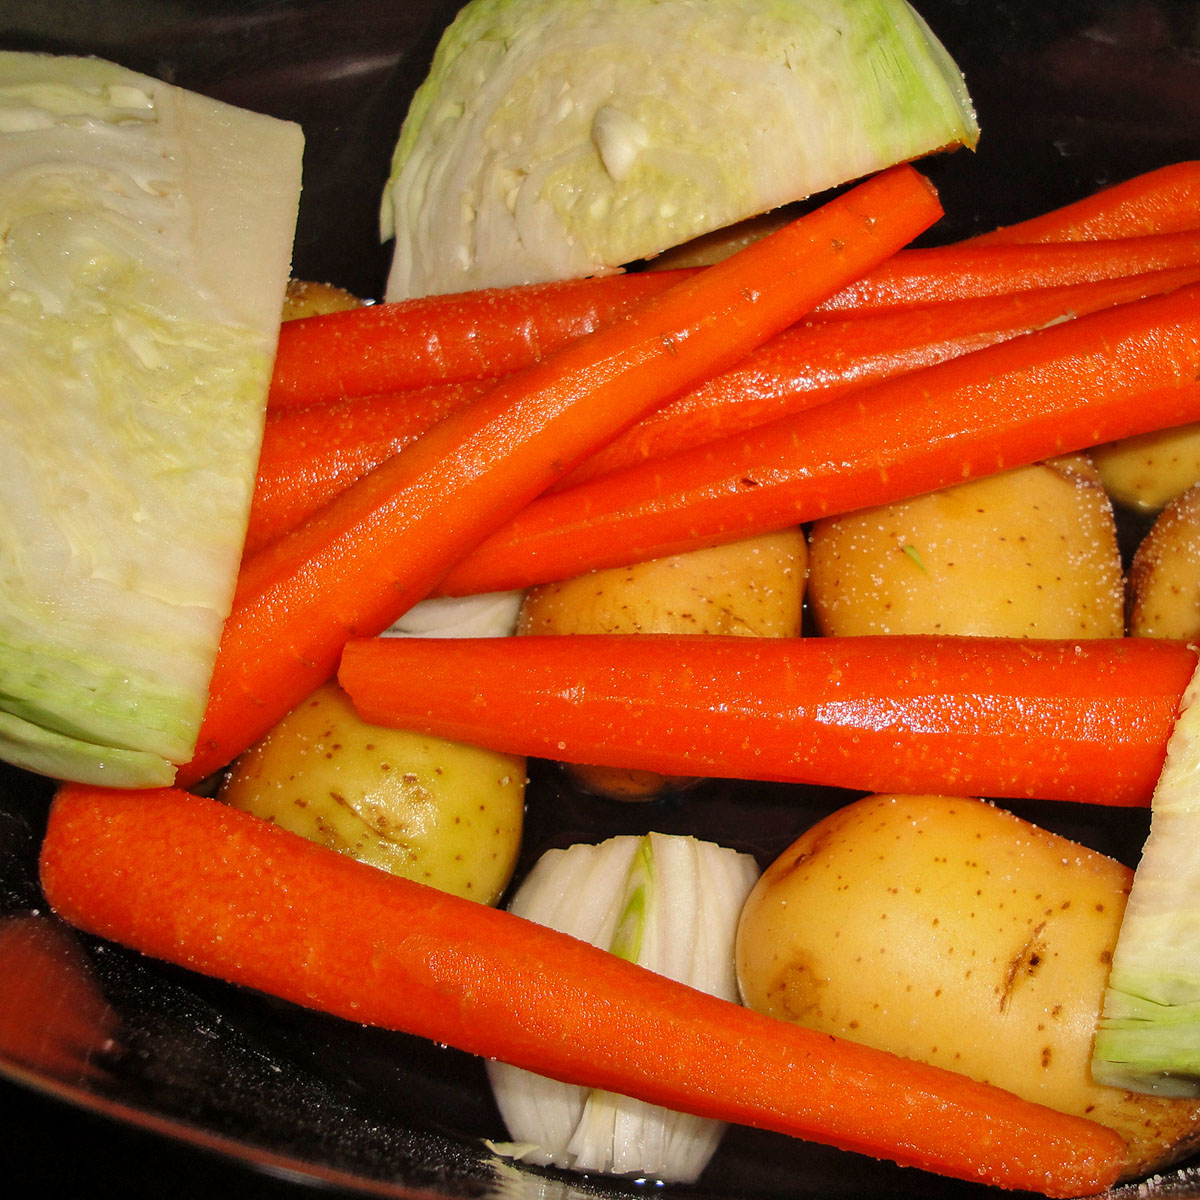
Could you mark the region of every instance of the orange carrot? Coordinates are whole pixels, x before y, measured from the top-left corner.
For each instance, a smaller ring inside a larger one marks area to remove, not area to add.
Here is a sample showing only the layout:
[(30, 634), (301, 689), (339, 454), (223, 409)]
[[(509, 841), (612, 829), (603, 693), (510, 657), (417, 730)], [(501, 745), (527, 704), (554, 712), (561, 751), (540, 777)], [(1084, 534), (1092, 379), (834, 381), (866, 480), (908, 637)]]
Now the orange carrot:
[(1087, 283), (954, 301), (918, 308), (804, 321), (784, 332), (738, 365), (643, 418), (554, 486), (556, 490), (743, 431), (804, 410), (876, 382), (920, 369), (1055, 323), (1199, 282), (1200, 266)]
[(597, 567), (624, 565), (922, 494), (963, 481), (1141, 432), (1200, 421), (1200, 284), (1165, 295), (1115, 307), (1020, 337), (862, 389), (809, 411), (548, 495), (533, 502), (445, 575), (437, 590), (450, 596), (500, 590), (571, 577)]
[[(553, 486), (555, 490), (795, 413), (876, 381), (933, 364), (1054, 322), (1200, 281), (1199, 266), (1086, 284), (959, 301), (916, 309), (799, 323), (780, 334), (729, 371), (719, 374), (643, 418)], [(364, 397), (301, 409), (271, 412), (266, 425), (246, 541), (246, 554), (255, 552), (317, 510), (323, 504), (483, 388), (487, 381), (432, 386), (392, 395)]]
[(215, 801), (177, 791), (121, 792), (67, 785), (55, 800), (42, 853), (41, 876), (48, 901), (69, 923), (182, 966), (350, 1020), (414, 1034), (566, 1081), (632, 1095), (649, 1102), (792, 1135), (974, 1181), (1062, 1196), (1093, 1195), (1115, 1181), (1126, 1149), (1117, 1134), (1087, 1120), (1058, 1114), (984, 1083), (773, 1019), (693, 989), (543, 926), (366, 866)]
[(272, 408), (302, 407), (346, 397), (452, 382), (491, 378), (538, 360), (557, 347), (605, 325), (690, 275), (690, 271), (639, 273), (418, 298), (401, 302), (368, 306), (285, 322), (281, 328), (269, 398)]
[(1194, 266), (1200, 263), (1200, 228), (1175, 232), (1103, 241), (1036, 244), (977, 244), (970, 241), (944, 246), (907, 250), (847, 287), (814, 310), (814, 315), (854, 312), (859, 313), (922, 306), (945, 301), (1117, 278), (1126, 275)]
[[(573, 338), (621, 318), (639, 302), (692, 275), (695, 268), (496, 289), (370, 306), (286, 322), (281, 329), (269, 399), (269, 408), (299, 407), (441, 383), (496, 377), (536, 361)], [(1200, 234), (1191, 228), (1162, 234), (1066, 245), (995, 245), (975, 239), (945, 247), (907, 250), (815, 308), (814, 316), (881, 311), (1109, 279), (1200, 264)]]
[(970, 244), (978, 245), (1115, 239), (1190, 230), (1200, 226), (1200, 161), (1189, 160), (1167, 165), (1102, 189), (1079, 200), (1033, 217), (969, 239)]
[(350, 636), (379, 633), (429, 592), (454, 562), (593, 450), (656, 405), (714, 371), (723, 370), (803, 315), (821, 298), (889, 255), (939, 217), (940, 205), (928, 182), (907, 165), (884, 172), (715, 267), (681, 281), (620, 322), (567, 344), (547, 359), (501, 381), (364, 477), (298, 528), (243, 562), (230, 616), (225, 623), (196, 752), (176, 777), (191, 783), (230, 762), (335, 671), (341, 647)]
[(398, 393), (362, 397), (304, 408), (287, 408), (269, 411), (264, 431), (243, 554), (251, 555), (303, 521), (321, 506), (449, 414), (479, 396), (493, 384), (489, 379), (434, 385)]
[(1069, 800), (1116, 806), (1148, 805), (1196, 653), (1181, 643), (1143, 639), (1064, 641), (921, 636), (779, 639), (658, 635), (534, 635), (499, 639), (363, 639), (347, 644), (338, 678), (364, 719), (529, 756), (680, 774), (800, 783), (869, 791)]

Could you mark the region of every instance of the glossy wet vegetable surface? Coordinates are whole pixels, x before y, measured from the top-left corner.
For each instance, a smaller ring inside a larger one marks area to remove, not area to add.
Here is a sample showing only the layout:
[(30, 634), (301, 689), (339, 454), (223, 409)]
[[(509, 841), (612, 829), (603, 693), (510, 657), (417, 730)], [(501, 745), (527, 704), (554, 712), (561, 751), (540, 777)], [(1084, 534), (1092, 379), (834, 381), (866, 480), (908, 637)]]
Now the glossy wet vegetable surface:
[[(128, 1193), (302, 1195), (320, 1181), (387, 1195), (566, 1197), (593, 1194), (594, 1185), (564, 1176), (499, 1173), (479, 1138), (504, 1136), (479, 1062), (425, 1043), (326, 1019), (166, 967), (68, 933), (41, 916), (33, 866), (49, 789), (39, 782), (4, 768), (0, 772), (0, 1077), (24, 1113), (0, 1145), (0, 1164), (16, 1196), (49, 1179), (65, 1192), (118, 1180)], [(10, 1), (0, 6), (0, 41), (9, 47), (98, 53), (240, 104), (303, 121), (309, 137), (309, 165), (297, 246), (297, 273), (377, 295), (386, 272), (386, 252), (374, 242), (378, 197), (404, 105), (454, 4), (443, 0), (398, 4), (372, 0), (138, 0), (119, 7)], [(971, 86), (984, 131), (979, 150), (922, 165), (939, 186), (947, 214), (935, 237), (946, 240), (1016, 220), (1146, 169), (1200, 154), (1200, 77), (1193, 3), (1017, 1), (984, 6), (952, 0), (918, 0), (917, 6), (959, 61)], [(620, 832), (687, 832), (750, 850), (765, 864), (846, 795), (717, 782), (652, 805), (617, 805), (570, 791), (555, 768), (537, 763), (531, 784), (522, 867), (548, 847)], [(693, 1195), (707, 1197), (971, 1197), (988, 1192), (751, 1131), (733, 1130)], [(1145, 831), (1145, 812), (1095, 811), (1083, 805), (1013, 804), (1018, 813), (1132, 864)], [(256, 1167), (285, 1162), (310, 1174), (285, 1181)], [(644, 1189), (609, 1181), (602, 1194), (640, 1194)], [(65, 1150), (74, 1143), (90, 1158), (73, 1166)], [(1142, 528), (1127, 519), (1127, 553)]]

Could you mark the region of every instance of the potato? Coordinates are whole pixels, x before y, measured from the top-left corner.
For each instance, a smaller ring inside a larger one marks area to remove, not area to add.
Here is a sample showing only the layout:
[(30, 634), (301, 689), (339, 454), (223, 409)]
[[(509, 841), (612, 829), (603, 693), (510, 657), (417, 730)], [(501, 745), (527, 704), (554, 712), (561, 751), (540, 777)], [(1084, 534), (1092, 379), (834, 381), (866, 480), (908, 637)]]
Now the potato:
[(923, 633), (1072, 638), (1120, 636), (1124, 630), (1124, 584), (1112, 508), (1086, 456), (1072, 456), (966, 483), (899, 503), (816, 521), (810, 535), (809, 601), (821, 632), (830, 635)]
[(800, 632), (806, 564), (806, 543), (798, 527), (625, 567), (598, 570), (575, 578), (532, 588), (525, 596), (517, 626), (519, 634), (561, 634), (569, 632), (696, 633), (754, 636), (792, 636)]
[(1129, 1141), (1128, 1177), (1141, 1175), (1181, 1155), (1200, 1141), (1200, 1102), (1146, 1096), (1094, 1084), (1089, 1073), (1092, 1040), (1132, 874), (1126, 867), (982, 801), (933, 796), (870, 796), (839, 810), (807, 831), (763, 874), (744, 907), (736, 947), (739, 982), (746, 1004), (765, 1013), (991, 1082), (1032, 1100), (1109, 1125)]
[(1129, 632), (1131, 637), (1179, 638), (1184, 641), (1200, 640), (1200, 485), (1178, 496), (1161, 512), (1135, 552), (1129, 567)]
[(345, 693), (334, 683), (319, 689), (236, 762), (218, 797), (223, 801), (369, 864), (483, 903), (496, 903), (511, 877), (521, 843), (526, 765), (522, 759), (410, 732), (381, 728), (361, 721)]
[[(801, 631), (807, 550), (802, 532), (794, 528), (725, 545), (658, 559), (628, 567), (598, 570), (579, 577), (530, 589), (524, 598), (517, 628), (518, 634), (615, 633), (685, 633), (757, 636), (796, 636)], [(646, 771), (572, 764), (563, 767), (579, 788), (601, 795), (624, 799), (646, 799), (693, 784), (691, 777), (667, 777)]]
[(666, 250), (650, 261), (650, 265), (657, 270), (701, 267), (713, 265), (788, 224), (799, 215), (800, 205), (788, 205), (716, 230)]
[(284, 321), (341, 311), (362, 306), (361, 300), (348, 291), (332, 284), (298, 280), (293, 279), (288, 281), (282, 315)]
[(1104, 486), (1114, 501), (1123, 507), (1142, 513), (1155, 513), (1192, 486), (1200, 482), (1200, 423), (1136, 436), (1095, 448), (1091, 453)]

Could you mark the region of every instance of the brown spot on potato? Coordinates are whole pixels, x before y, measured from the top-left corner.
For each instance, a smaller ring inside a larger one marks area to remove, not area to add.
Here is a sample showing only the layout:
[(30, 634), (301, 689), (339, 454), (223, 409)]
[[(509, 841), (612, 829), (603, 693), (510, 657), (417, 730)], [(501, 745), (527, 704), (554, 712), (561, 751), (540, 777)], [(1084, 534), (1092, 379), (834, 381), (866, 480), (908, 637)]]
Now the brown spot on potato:
[(803, 1025), (810, 1016), (821, 1012), (821, 997), (830, 982), (814, 971), (812, 964), (801, 957), (788, 962), (770, 990), (773, 1003), (784, 1018)]
[[(518, 759), (400, 731), (382, 730), (361, 721), (337, 685), (326, 685), (311, 697), (237, 763), (219, 794), (222, 800), (374, 866), (410, 877), (430, 879), (436, 886), (495, 902), (510, 878), (519, 841), (523, 811), (522, 788), (497, 789), (497, 776), (512, 778)], [(473, 819), (478, 812), (495, 831), (495, 839), (478, 835)], [(392, 773), (393, 761), (399, 761), (401, 772)]]

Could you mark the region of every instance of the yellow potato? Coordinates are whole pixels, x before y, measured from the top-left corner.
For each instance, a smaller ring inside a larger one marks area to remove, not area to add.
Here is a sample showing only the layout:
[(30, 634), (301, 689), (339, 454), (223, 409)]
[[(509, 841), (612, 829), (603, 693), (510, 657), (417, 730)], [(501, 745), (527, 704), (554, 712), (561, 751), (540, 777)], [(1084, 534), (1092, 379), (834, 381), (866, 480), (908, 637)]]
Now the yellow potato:
[[(798, 635), (801, 628), (806, 567), (806, 547), (802, 532), (795, 528), (726, 545), (653, 560), (628, 567), (599, 570), (570, 580), (538, 586), (526, 593), (518, 621), (517, 634), (620, 633), (691, 633), (770, 637)], [(573, 764), (564, 768), (579, 787), (597, 794), (626, 799), (645, 799), (695, 783), (691, 777), (665, 777), (652, 772)]]
[(784, 226), (799, 216), (799, 206), (789, 205), (711, 232), (666, 250), (650, 261), (652, 267), (657, 270), (710, 266), (726, 258)]
[(572, 579), (531, 588), (525, 596), (517, 627), (520, 634), (561, 634), (571, 632), (645, 633), (650, 632), (725, 634), (752, 636), (791, 636), (800, 632), (806, 563), (806, 545), (800, 529), (793, 529), (624, 567), (599, 570)]
[(1117, 1130), (1129, 1142), (1128, 1177), (1141, 1175), (1184, 1153), (1200, 1141), (1200, 1103), (1147, 1096), (1095, 1084), (1089, 1075), (1092, 1040), (1131, 878), (1128, 868), (982, 801), (933, 796), (872, 796), (846, 806), (807, 831), (762, 876), (743, 909), (737, 940), (737, 971), (745, 1003), (761, 1012), (984, 1080), (1061, 1111), (1088, 1116)]
[(1129, 634), (1135, 636), (1188, 640), (1200, 640), (1200, 485), (1189, 489), (1174, 500), (1162, 511), (1136, 551), (1130, 569), (1129, 583), (1130, 595)]
[(362, 306), (361, 300), (348, 291), (332, 284), (298, 280), (288, 281), (282, 316), (283, 321), (341, 311)]
[(1095, 448), (1091, 453), (1104, 486), (1114, 501), (1125, 508), (1146, 513), (1155, 513), (1200, 480), (1200, 423), (1136, 436)]
[(1086, 457), (1076, 456), (1005, 472), (906, 501), (815, 522), (810, 535), (809, 601), (821, 632), (831, 635), (923, 633), (1043, 637), (1115, 637), (1124, 633), (1123, 578), (1112, 508)]
[(320, 688), (235, 763), (219, 799), (324, 845), (395, 874), (488, 904), (496, 902), (512, 876), (523, 828), (525, 760), (420, 734), (377, 727), (361, 721), (345, 693), (334, 683)]

